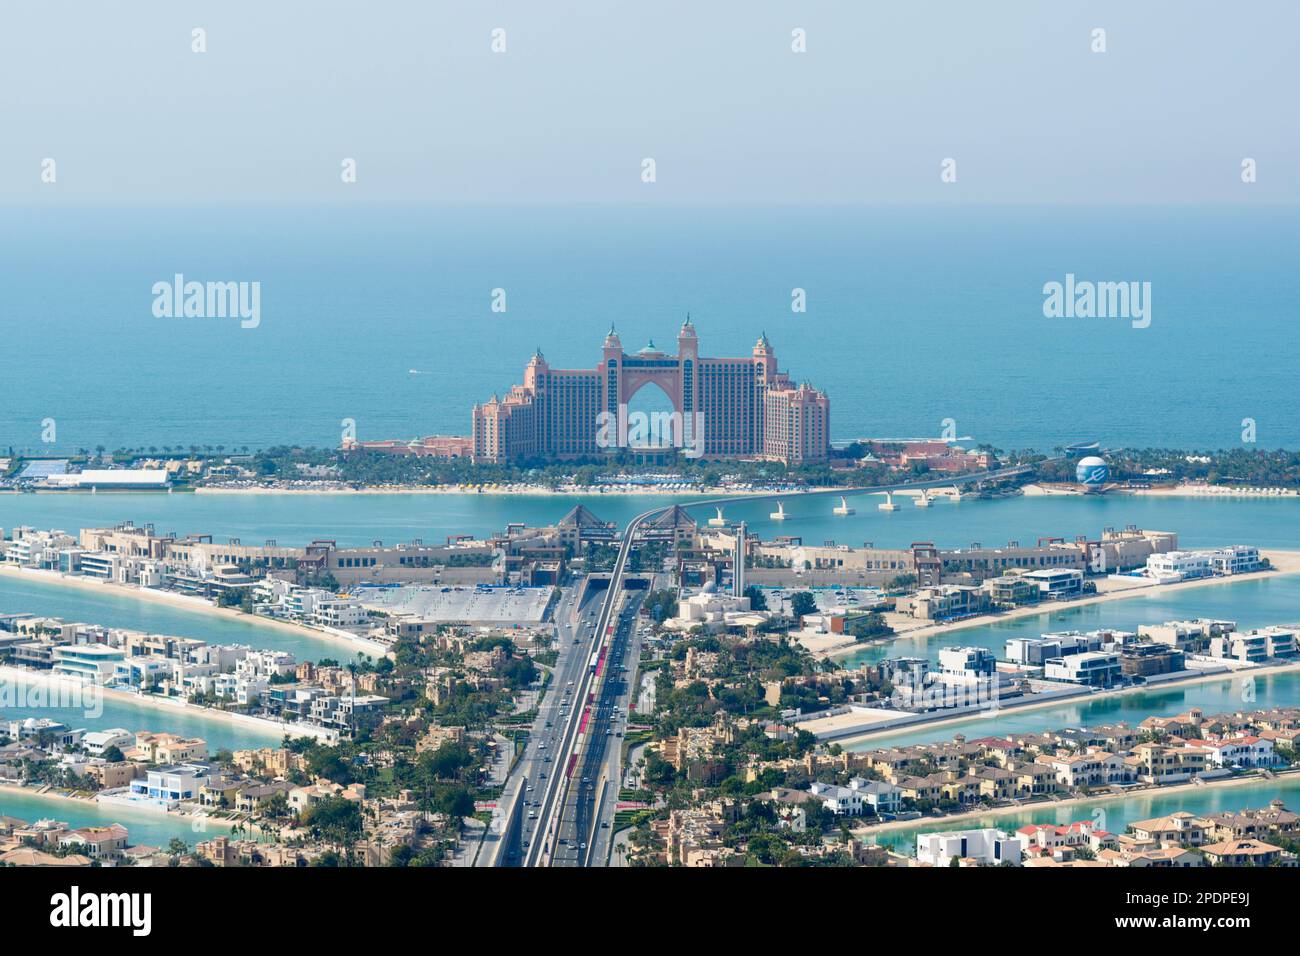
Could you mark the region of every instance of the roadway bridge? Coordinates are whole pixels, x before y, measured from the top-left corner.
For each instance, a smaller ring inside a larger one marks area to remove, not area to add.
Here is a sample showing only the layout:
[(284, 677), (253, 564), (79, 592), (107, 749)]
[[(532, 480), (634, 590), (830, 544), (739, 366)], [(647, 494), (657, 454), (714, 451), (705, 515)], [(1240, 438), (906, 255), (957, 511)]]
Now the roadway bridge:
[[(588, 847), (599, 821), (590, 804), (598, 809), (603, 801), (603, 789), (595, 793), (594, 767), (591, 742), (611, 720), (618, 720), (606, 692), (607, 679), (624, 650), (623, 628), (636, 626), (635, 620), (627, 620), (628, 606), (621, 606), (631, 549), (641, 526), (675, 505), (670, 502), (637, 515), (629, 523), (621, 540), (615, 564), (600, 595), (601, 582), (590, 582), (587, 589), (599, 596), (601, 604), (590, 646), (583, 644), (583, 651), (604, 664), (583, 669), (577, 679), (570, 709), (563, 715), (550, 777), (538, 780), (543, 792), (536, 806), (539, 817), (533, 839), (524, 854), (524, 866), (589, 865), (593, 862)], [(689, 503), (688, 507), (715, 506), (744, 501), (759, 501), (793, 497), (847, 496), (961, 486), (1003, 480), (1034, 472), (1034, 466), (1026, 465), (955, 477), (882, 485), (809, 491), (790, 491), (727, 496)], [(632, 604), (634, 614), (639, 601)]]

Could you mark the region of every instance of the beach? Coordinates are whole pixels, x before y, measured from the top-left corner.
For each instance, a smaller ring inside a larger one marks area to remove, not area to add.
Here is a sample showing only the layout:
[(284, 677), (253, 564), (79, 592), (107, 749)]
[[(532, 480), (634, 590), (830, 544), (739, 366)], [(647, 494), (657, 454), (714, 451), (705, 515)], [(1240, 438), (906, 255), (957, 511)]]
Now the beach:
[(200, 819), (206, 824), (232, 828), (238, 821), (204, 812), (197, 807), (169, 810), (162, 807), (142, 803), (137, 806), (123, 803), (100, 803), (93, 794), (74, 793), (55, 788), (46, 790), (0, 781), (0, 803), (3, 803), (3, 794), (7, 792), (34, 800), (64, 802), (71, 806), (93, 806), (108, 814), (123, 808), (129, 813), (165, 814), (175, 817)]
[(543, 485), (520, 484), (499, 486), (455, 485), (419, 486), (399, 485), (356, 488), (331, 485), (295, 487), (261, 486), (196, 486), (192, 493), (210, 495), (389, 495), (395, 494), (418, 495), (502, 495), (576, 497), (587, 497), (595, 495), (658, 495), (682, 497), (703, 496), (739, 496), (772, 494), (767, 491), (740, 491), (718, 487), (666, 487), (654, 485), (613, 485), (553, 488)]
[(1083, 701), (1093, 702), (1137, 693), (1157, 691), (1168, 688), (1180, 688), (1202, 684), (1300, 671), (1300, 660), (1283, 664), (1241, 668), (1236, 670), (1199, 674), (1193, 670), (1185, 672), (1190, 676), (1141, 685), (1116, 688), (1084, 694), (1023, 703), (1006, 703), (1001, 706), (928, 721), (919, 721), (902, 727), (892, 726), (836, 739), (832, 742), (843, 746), (867, 742), (876, 737), (895, 733), (902, 729), (909, 731), (936, 729), (955, 723), (982, 718), (990, 719), (1011, 711), (1022, 713)]
[(1176, 486), (1129, 490), (1125, 493), (1142, 496), (1165, 497), (1243, 498), (1294, 498), (1300, 495), (1300, 490), (1283, 488), (1239, 487), (1184, 483)]
[(233, 726), (242, 726), (280, 735), (307, 736), (329, 740), (333, 735), (328, 729), (313, 725), (292, 723), (263, 717), (220, 710), (191, 703), (182, 699), (139, 694), (121, 689), (86, 684), (75, 678), (58, 676), (46, 671), (35, 671), (9, 665), (0, 665), (0, 682), (8, 681), (16, 685), (36, 686), (63, 691), (68, 699), (79, 699), (100, 694), (107, 698), (149, 706), (163, 712), (168, 710), (183, 711), (208, 719), (221, 721)]
[[(1110, 792), (1067, 798), (1062, 800), (1029, 802), (998, 807), (977, 809), (940, 817), (925, 817), (909, 820), (896, 820), (852, 830), (855, 836), (868, 839), (877, 834), (903, 829), (912, 829), (933, 823), (936, 829), (959, 829), (962, 821), (1029, 812), (1036, 810), (1128, 800), (1137, 797), (1157, 795), (1164, 796), (1190, 792), (1200, 792), (1208, 788), (1225, 789), (1261, 783), (1261, 776), (1251, 775), (1201, 783), (1185, 783), (1168, 786), (1133, 788), (1120, 793)], [(1300, 774), (1300, 770), (1275, 772), (1275, 777), (1282, 778)]]
[(340, 632), (314, 628), (292, 622), (245, 613), (235, 608), (220, 607), (203, 598), (132, 585), (113, 584), (88, 577), (38, 569), (22, 568), (0, 563), (0, 574), (61, 586), (78, 588), (103, 594), (112, 594), (179, 607), (219, 617), (234, 619), (315, 639), (336, 642), (339, 646), (381, 657), (388, 649), (382, 644)]
[[(1260, 554), (1271, 561), (1271, 570), (1229, 576), (1205, 578), (1163, 584), (1135, 579), (1133, 584), (1108, 579), (1098, 583), (1112, 588), (1101, 593), (1066, 601), (1047, 602), (995, 613), (976, 615), (957, 621), (934, 624), (924, 624), (911, 628), (896, 626), (900, 615), (891, 615), (886, 618), (895, 628), (895, 636), (885, 639), (885, 644), (897, 638), (922, 639), (999, 622), (1038, 616), (1046, 616), (1069, 609), (1158, 593), (1162, 594), (1204, 587), (1227, 585), (1268, 577), (1300, 574), (1300, 551), (1271, 550)], [(832, 646), (817, 652), (819, 657), (833, 659), (857, 653), (871, 644), (863, 641)]]

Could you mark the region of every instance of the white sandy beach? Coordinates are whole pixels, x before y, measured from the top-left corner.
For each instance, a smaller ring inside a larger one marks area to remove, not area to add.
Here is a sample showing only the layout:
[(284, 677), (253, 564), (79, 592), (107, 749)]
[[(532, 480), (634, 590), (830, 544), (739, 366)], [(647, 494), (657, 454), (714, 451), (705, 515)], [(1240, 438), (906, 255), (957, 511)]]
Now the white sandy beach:
[(547, 486), (519, 485), (492, 486), (454, 485), (426, 486), (402, 486), (366, 487), (364, 488), (334, 487), (243, 487), (199, 486), (192, 491), (196, 494), (213, 495), (475, 495), (585, 497), (602, 495), (613, 496), (643, 496), (657, 495), (683, 497), (712, 497), (767, 494), (772, 492), (739, 491), (723, 488), (665, 488), (657, 486), (596, 486), (553, 489)]
[(1185, 483), (1174, 486), (1131, 490), (1124, 493), (1141, 496), (1170, 497), (1233, 498), (1265, 498), (1292, 499), (1300, 497), (1300, 490), (1280, 488), (1238, 487)]
[(981, 719), (994, 719), (1001, 715), (1012, 712), (1019, 714), (1041, 709), (1095, 701), (1143, 692), (1158, 692), (1165, 688), (1180, 688), (1207, 683), (1238, 680), (1300, 670), (1300, 660), (1288, 663), (1201, 674), (1188, 670), (1188, 677), (1135, 686), (1128, 686), (1086, 694), (1027, 703), (947, 717), (876, 730), (836, 739), (831, 742), (846, 746), (851, 744), (866, 743), (877, 737), (903, 732), (936, 730), (955, 723)]
[(65, 587), (78, 588), (106, 595), (112, 595), (169, 605), (207, 614), (235, 619), (261, 627), (275, 628), (301, 636), (330, 642), (375, 656), (382, 656), (387, 650), (383, 645), (362, 638), (313, 628), (287, 621), (247, 614), (237, 609), (220, 607), (200, 597), (173, 593), (139, 586), (114, 584), (82, 576), (64, 574), (60, 572), (17, 567), (0, 563), (0, 574)]
[[(136, 814), (147, 815), (157, 814), (201, 820), (204, 827), (211, 826), (232, 829), (240, 821), (204, 812), (197, 808), (186, 808), (171, 810), (144, 805), (134, 806), (101, 803), (92, 796), (83, 796), (56, 789), (39, 792), (34, 788), (0, 781), (0, 794), (6, 792), (41, 801), (49, 801), (56, 808), (59, 803), (96, 806), (106, 813), (110, 810), (124, 810), (123, 825), (130, 831), (131, 816)], [(0, 796), (0, 805), (4, 801)]]
[[(888, 615), (887, 619), (896, 629), (896, 634), (886, 642), (902, 638), (922, 639), (998, 622), (1038, 616), (1047, 616), (1057, 612), (1094, 604), (1123, 600), (1127, 598), (1214, 586), (1224, 586), (1272, 577), (1300, 574), (1300, 551), (1278, 550), (1260, 553), (1272, 563), (1271, 570), (1226, 577), (1217, 577), (1163, 584), (1134, 579), (1132, 583), (1106, 580), (1100, 583), (1111, 588), (1103, 592), (1073, 600), (1037, 604), (997, 613), (977, 615), (957, 621), (938, 624), (921, 624), (911, 629), (898, 627), (910, 620), (899, 615)], [(832, 647), (821, 652), (821, 656), (832, 659), (853, 654), (870, 645), (856, 642)]]
[[(961, 829), (961, 822), (975, 819), (1011, 815), (1055, 808), (1120, 801), (1151, 796), (1163, 796), (1189, 792), (1204, 792), (1207, 788), (1222, 789), (1262, 784), (1266, 779), (1256, 775), (1206, 782), (1199, 784), (1189, 783), (1158, 787), (1154, 786), (1128, 790), (1122, 793), (1109, 792), (1069, 798), (1056, 801), (1042, 801), (1017, 805), (978, 809), (940, 817), (924, 817), (912, 820), (899, 820), (853, 829), (854, 836), (869, 840), (875, 835), (895, 830), (925, 827), (937, 830)], [(1275, 777), (1282, 780), (1297, 775), (1300, 771), (1275, 772)]]
[[(332, 735), (326, 728), (275, 720), (268, 718), (220, 710), (191, 703), (181, 699), (139, 694), (121, 689), (87, 685), (75, 678), (58, 676), (46, 671), (36, 671), (10, 665), (0, 665), (0, 681), (7, 681), (15, 685), (40, 686), (57, 692), (61, 690), (65, 699), (74, 700), (100, 694), (104, 697), (145, 706), (161, 711), (184, 711), (198, 718), (223, 722), (232, 726), (242, 726), (273, 733), (329, 739)], [(134, 730), (154, 728), (128, 728)]]

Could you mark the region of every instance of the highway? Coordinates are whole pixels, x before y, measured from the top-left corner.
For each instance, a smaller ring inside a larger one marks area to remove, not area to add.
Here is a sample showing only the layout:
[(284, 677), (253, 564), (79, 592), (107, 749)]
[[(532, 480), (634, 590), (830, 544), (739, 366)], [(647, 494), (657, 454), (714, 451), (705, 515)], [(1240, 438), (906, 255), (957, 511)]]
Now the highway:
[(584, 743), (573, 772), (567, 799), (560, 815), (559, 840), (552, 856), (552, 866), (591, 866), (599, 830), (610, 830), (611, 819), (601, 819), (596, 808), (611, 805), (610, 795), (616, 798), (619, 788), (618, 768), (622, 737), (626, 727), (627, 678), (624, 667), (644, 593), (627, 592), (615, 619), (614, 632), (603, 660), (593, 703), (589, 709), (583, 737)]
[[(553, 771), (536, 785), (543, 793), (526, 816), (537, 813), (535, 830), (524, 852), (524, 866), (550, 866), (557, 854), (562, 862), (576, 863), (584, 848), (580, 846), (575, 852), (566, 848), (579, 823), (573, 810), (569, 811), (569, 826), (563, 826), (571, 790), (582, 785), (581, 772), (576, 757), (589, 696), (597, 683), (596, 673), (588, 665), (578, 674), (569, 706), (561, 716), (563, 724), (553, 752)], [(595, 645), (606, 636), (614, 637), (617, 611), (622, 595), (622, 584), (630, 552), (638, 529), (643, 522), (664, 510), (669, 505), (652, 509), (633, 518), (625, 531), (606, 592), (595, 620)]]
[(555, 754), (562, 730), (574, 704), (573, 692), (582, 673), (587, 667), (596, 633), (595, 618), (600, 605), (590, 595), (581, 607), (575, 608), (575, 590), (568, 588), (555, 613), (557, 658), (526, 747), (513, 773), (521, 776), (519, 797), (526, 804), (521, 808), (519, 828), (501, 860), (505, 865), (520, 866), (539, 829), (539, 808), (548, 783), (555, 772)]
[[(528, 778), (519, 852), (526, 867), (605, 865), (611, 842), (613, 817), (621, 782), (619, 758), (632, 693), (624, 667), (629, 647), (638, 647), (635, 619), (644, 595), (629, 597), (622, 588), (628, 561), (640, 524), (671, 507), (670, 503), (635, 516), (625, 530), (609, 583), (598, 609), (590, 607), (591, 598), (578, 611), (578, 623), (571, 624), (571, 599), (557, 610), (557, 621), (565, 617), (557, 631), (563, 649), (521, 767)], [(1009, 478), (1033, 471), (1033, 466), (1020, 466), (983, 473), (915, 482), (811, 492), (793, 491), (731, 496), (688, 503), (690, 507), (787, 497), (866, 494), (876, 492), (942, 487)], [(590, 659), (605, 644), (604, 662), (593, 668)]]

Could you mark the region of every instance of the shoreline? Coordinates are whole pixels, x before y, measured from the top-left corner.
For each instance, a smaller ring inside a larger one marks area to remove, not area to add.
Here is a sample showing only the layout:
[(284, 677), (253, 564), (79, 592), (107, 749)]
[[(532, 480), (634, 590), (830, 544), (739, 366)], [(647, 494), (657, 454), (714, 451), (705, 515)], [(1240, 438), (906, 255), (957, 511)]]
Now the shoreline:
[[(942, 817), (923, 817), (905, 821), (895, 820), (853, 830), (855, 835), (867, 838), (877, 834), (918, 827), (932, 822), (937, 825), (995, 816), (1004, 816), (1070, 806), (1127, 800), (1146, 796), (1169, 795), (1194, 791), (1202, 792), (1210, 788), (1223, 789), (1268, 783), (1269, 779), (1257, 774), (1246, 776), (1204, 781), (1200, 784), (1189, 782), (1162, 787), (1148, 786), (1119, 793), (1112, 792), (1074, 797), (1053, 801), (1041, 801), (1025, 804), (986, 808), (952, 814)], [(1300, 770), (1274, 771), (1274, 782), (1300, 776)]]
[[(897, 632), (882, 643), (886, 645), (905, 639), (928, 639), (932, 637), (966, 629), (1035, 616), (1049, 616), (1055, 613), (1091, 605), (1216, 585), (1228, 585), (1300, 574), (1300, 551), (1272, 550), (1260, 554), (1272, 561), (1273, 567), (1267, 570), (1222, 577), (1213, 577), (1163, 584), (1153, 582), (1092, 595), (1072, 600), (1041, 603), (996, 613), (976, 615), (959, 621), (922, 626)], [(856, 643), (832, 648), (815, 654), (820, 659), (830, 660), (851, 655), (878, 645), (874, 642)]]
[(567, 488), (555, 489), (545, 486), (521, 486), (483, 487), (468, 485), (414, 486), (403, 485), (389, 487), (341, 488), (335, 487), (313, 488), (243, 487), (198, 486), (193, 489), (194, 494), (217, 495), (450, 495), (545, 496), (568, 497), (660, 495), (667, 496), (695, 496), (766, 494), (770, 492), (751, 491), (737, 492), (721, 488), (695, 488), (685, 489), (654, 487), (594, 486), (590, 488)]
[(1293, 499), (1300, 496), (1300, 490), (1280, 487), (1273, 491), (1257, 486), (1238, 488), (1220, 485), (1210, 485), (1190, 483), (1182, 483), (1176, 486), (1126, 490), (1125, 493), (1137, 496), (1168, 497), (1227, 498), (1238, 499), (1247, 498), (1270, 499)]
[[(41, 792), (32, 787), (7, 782), (0, 782), (0, 805), (3, 805), (3, 793), (8, 792), (38, 800), (46, 800), (56, 803), (62, 802), (93, 807), (107, 814), (114, 808), (124, 808), (130, 812), (162, 818), (168, 817), (189, 820), (203, 820), (205, 825), (213, 824), (233, 830), (239, 821), (198, 811), (174, 810), (144, 806), (136, 807), (120, 803), (102, 803), (94, 796), (79, 796), (67, 791), (56, 788)], [(129, 834), (131, 827), (123, 823)]]
[[(224, 722), (230, 726), (239, 726), (292, 736), (310, 736), (328, 743), (332, 734), (327, 728), (276, 720), (266, 717), (232, 712), (197, 704), (178, 698), (168, 698), (155, 695), (142, 695), (119, 689), (84, 682), (72, 677), (61, 677), (50, 672), (28, 669), (11, 665), (0, 665), (0, 679), (48, 687), (63, 687), (75, 692), (75, 696), (93, 696), (100, 693), (106, 698), (128, 703), (134, 703), (164, 711), (169, 708), (187, 712), (201, 719), (211, 719)], [(137, 733), (150, 728), (138, 728), (131, 731)]]
[(972, 720), (989, 720), (1008, 712), (1023, 713), (1047, 708), (1108, 699), (1143, 692), (1159, 692), (1167, 688), (1179, 688), (1220, 681), (1229, 681), (1244, 676), (1272, 675), (1300, 671), (1300, 660), (1287, 663), (1200, 674), (1191, 669), (1186, 678), (1162, 681), (1152, 684), (1114, 688), (1097, 692), (1041, 701), (1034, 701), (987, 710), (869, 731), (828, 741), (845, 747), (852, 744), (868, 743), (874, 738), (921, 729), (938, 728)]
[(71, 587), (103, 594), (115, 594), (138, 600), (157, 603), (268, 627), (345, 646), (381, 657), (388, 649), (382, 645), (360, 637), (346, 637), (341, 634), (325, 631), (278, 619), (248, 614), (233, 608), (220, 607), (202, 598), (132, 585), (112, 584), (85, 577), (40, 569), (22, 568), (0, 563), (0, 574), (45, 583), (55, 587)]

